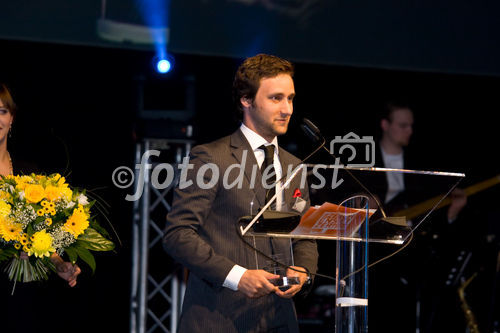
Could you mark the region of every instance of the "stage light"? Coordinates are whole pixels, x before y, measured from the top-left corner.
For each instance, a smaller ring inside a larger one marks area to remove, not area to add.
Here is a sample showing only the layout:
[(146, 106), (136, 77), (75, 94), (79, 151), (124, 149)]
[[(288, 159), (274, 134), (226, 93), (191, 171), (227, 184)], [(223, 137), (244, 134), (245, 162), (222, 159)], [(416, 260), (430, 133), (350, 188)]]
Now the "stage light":
[(157, 62), (156, 67), (157, 71), (161, 74), (165, 74), (169, 72), (172, 66), (171, 63), (168, 59), (162, 59)]
[(165, 50), (163, 49), (158, 52), (151, 60), (151, 66), (152, 68), (157, 74), (162, 75), (170, 74), (173, 70), (175, 66), (175, 60), (172, 54), (170, 54)]

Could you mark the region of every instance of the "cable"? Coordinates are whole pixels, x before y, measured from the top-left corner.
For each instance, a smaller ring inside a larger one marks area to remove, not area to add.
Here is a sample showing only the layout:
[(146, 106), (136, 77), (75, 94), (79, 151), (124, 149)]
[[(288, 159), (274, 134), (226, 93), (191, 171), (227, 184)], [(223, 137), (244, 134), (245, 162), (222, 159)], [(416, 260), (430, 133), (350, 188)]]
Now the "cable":
[(312, 276), (317, 276), (321, 277), (335, 281), (335, 278), (333, 277), (317, 273), (312, 273), (307, 270), (307, 267), (305, 272), (301, 270), (294, 268), (289, 265), (284, 264), (280, 262), (274, 258), (255, 247), (244, 238), (239, 231), (238, 226), (239, 225), (235, 224), (236, 230), (236, 232), (242, 241), (249, 247), (267, 259), (272, 261), (277, 264), (281, 267), (295, 271), (301, 273), (305, 273)]

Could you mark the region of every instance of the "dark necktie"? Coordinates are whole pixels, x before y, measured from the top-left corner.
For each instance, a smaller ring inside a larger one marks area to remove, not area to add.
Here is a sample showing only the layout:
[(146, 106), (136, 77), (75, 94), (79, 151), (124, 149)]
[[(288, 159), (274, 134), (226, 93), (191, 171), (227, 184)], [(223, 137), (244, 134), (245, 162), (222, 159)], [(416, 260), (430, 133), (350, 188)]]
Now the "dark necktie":
[[(276, 174), (273, 161), (274, 155), (275, 145), (263, 145), (259, 147), (259, 148), (264, 150), (265, 154), (264, 160), (261, 166), (261, 173), (269, 176), (266, 179), (266, 184), (268, 185), (266, 191), (265, 204), (275, 195), (276, 187)], [(273, 237), (269, 237), (269, 244), (271, 252), (271, 256), (275, 254), (275, 249)], [(276, 210), (276, 200), (267, 208), (270, 210)]]
[[(261, 167), (261, 173), (264, 175), (265, 170), (269, 169), (265, 174), (269, 176), (266, 179), (266, 183), (267, 185), (265, 201), (267, 203), (275, 194), (275, 190), (276, 174), (273, 162), (275, 145), (269, 145), (267, 146), (263, 145), (258, 148), (265, 150), (265, 156), (264, 161)], [(275, 207), (275, 203), (271, 205)]]

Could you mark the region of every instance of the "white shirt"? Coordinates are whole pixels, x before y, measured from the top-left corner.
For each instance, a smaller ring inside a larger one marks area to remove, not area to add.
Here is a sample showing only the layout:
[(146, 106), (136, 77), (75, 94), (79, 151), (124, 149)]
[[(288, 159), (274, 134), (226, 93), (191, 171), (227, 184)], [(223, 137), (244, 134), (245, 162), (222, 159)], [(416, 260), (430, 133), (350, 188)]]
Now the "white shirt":
[[(386, 175), (387, 175), (388, 187), (385, 203), (389, 202), (401, 192), (405, 190), (404, 180), (403, 173), (399, 172), (387, 172)], [(388, 154), (381, 148), (381, 151), (385, 167), (393, 169), (403, 169), (404, 163), (403, 153), (398, 154), (394, 155)]]
[[(276, 136), (271, 143), (255, 132), (243, 124), (241, 124), (240, 129), (249, 143), (260, 168), (265, 158), (265, 151), (258, 148), (263, 145), (273, 145), (275, 146), (273, 163), (274, 165), (276, 176), (276, 180), (280, 180), (283, 174), (279, 158), (279, 150), (277, 138)], [(236, 264), (231, 270), (224, 281), (223, 286), (235, 291), (238, 291), (238, 285), (242, 275), (244, 274), (247, 269)], [(276, 209), (281, 210), (282, 203), (284, 202), (284, 194), (282, 191), (281, 194), (276, 197)], [(276, 186), (276, 193), (280, 193), (281, 187), (281, 182), (278, 182)]]

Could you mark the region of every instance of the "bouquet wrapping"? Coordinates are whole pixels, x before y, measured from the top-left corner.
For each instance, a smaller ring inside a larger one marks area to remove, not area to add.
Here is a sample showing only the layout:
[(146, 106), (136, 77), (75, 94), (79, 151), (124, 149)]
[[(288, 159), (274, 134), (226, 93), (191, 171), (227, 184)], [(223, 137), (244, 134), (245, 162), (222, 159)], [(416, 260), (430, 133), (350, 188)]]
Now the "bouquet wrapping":
[(105, 229), (101, 227), (94, 217), (91, 209), (95, 201), (90, 202), (85, 192), (71, 187), (67, 184), (65, 178), (58, 174), (53, 174), (48, 176), (35, 174), (30, 175), (8, 176), (0, 178), (0, 262), (8, 261), (5, 271), (11, 281), (18, 281), (27, 282), (47, 279), (49, 270), (55, 269), (50, 259), (55, 253), (61, 256), (66, 253), (72, 263), (76, 263), (79, 258), (87, 263), (94, 272), (96, 264), (94, 257), (90, 251), (109, 251), (114, 249), (114, 243), (109, 239), (109, 235)]

